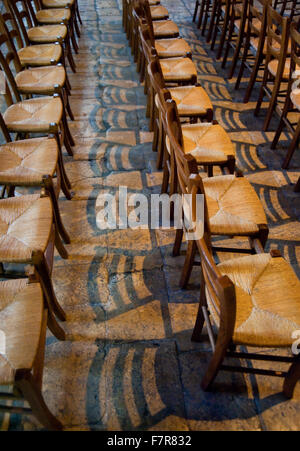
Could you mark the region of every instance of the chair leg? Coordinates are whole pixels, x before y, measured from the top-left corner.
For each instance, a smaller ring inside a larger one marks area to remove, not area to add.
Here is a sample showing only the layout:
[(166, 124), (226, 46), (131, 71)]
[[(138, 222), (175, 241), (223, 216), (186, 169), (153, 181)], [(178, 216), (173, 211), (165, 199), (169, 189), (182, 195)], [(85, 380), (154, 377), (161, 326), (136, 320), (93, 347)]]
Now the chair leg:
[(300, 136), (300, 121), (299, 121), (292, 140), (290, 145), (286, 156), (282, 165), (283, 170), (284, 169), (287, 169), (298, 143)]
[(65, 341), (66, 340), (66, 336), (65, 332), (58, 323), (56, 319), (51, 310), (48, 309), (47, 326), (51, 332), (57, 339), (61, 341)]
[(196, 319), (191, 339), (191, 341), (196, 342), (200, 342), (205, 319), (203, 312), (203, 308), (206, 308), (205, 286), (204, 278), (202, 270), (201, 271), (201, 277), (200, 296), (199, 305)]
[(157, 157), (156, 164), (157, 169), (162, 169), (163, 165), (163, 161), (165, 148), (165, 135), (161, 118), (159, 120), (159, 124), (158, 129), (159, 127), (158, 134), (158, 147), (157, 151), (158, 151)]
[(207, 2), (209, 0), (202, 0), (199, 16), (198, 22), (197, 24), (197, 28), (200, 29), (202, 24), (203, 14), (204, 13), (205, 1)]
[(215, 350), (213, 354), (207, 370), (201, 382), (202, 389), (206, 391), (210, 389), (212, 384), (218, 373), (224, 359), (231, 340), (231, 338), (222, 333), (220, 328), (217, 341)]
[(198, 10), (199, 4), (199, 0), (196, 0), (194, 12), (192, 21), (195, 22)]
[(59, 134), (57, 132), (55, 135), (55, 139), (56, 139), (59, 151), (59, 160), (58, 160), (62, 178), (61, 181), (62, 185), (62, 189), (67, 199), (71, 200), (71, 194), (64, 191), (64, 184), (65, 184), (67, 188), (71, 189), (71, 187), (72, 187), (65, 170), (63, 160), (61, 143)]
[(294, 389), (297, 383), (300, 378), (300, 360), (299, 358), (292, 363), (287, 374), (285, 378), (283, 387), (283, 391), (285, 395), (289, 399), (293, 397)]
[(197, 248), (195, 241), (188, 241), (188, 245), (187, 252), (180, 280), (180, 287), (185, 289), (187, 285), (192, 271), (194, 261)]
[[(226, 35), (228, 27), (229, 17), (229, 11), (226, 10), (225, 13), (224, 21), (221, 34), (219, 47), (217, 55), (217, 59), (220, 59), (222, 54), (223, 49), (225, 42)], [(230, 6), (229, 7), (230, 9)]]
[(202, 36), (206, 35), (205, 34), (206, 27), (208, 19), (209, 13), (210, 0), (206, 0), (205, 10), (204, 19), (202, 30)]
[(166, 159), (164, 157), (163, 172), (163, 178), (161, 190), (161, 194), (167, 193), (168, 192), (169, 180), (170, 176), (168, 167)]
[(48, 310), (53, 311), (58, 318), (62, 321), (66, 321), (66, 315), (64, 311), (58, 302), (55, 294), (47, 263), (44, 254), (40, 251), (34, 251), (32, 255), (32, 260), (39, 278), (39, 279), (47, 300)]
[(272, 92), (272, 95), (270, 100), (266, 117), (264, 123), (263, 127), (263, 131), (267, 131), (273, 114), (276, 105), (279, 89), (280, 91), (281, 77), (280, 75), (280, 80), (277, 76), (275, 82)]
[[(62, 221), (59, 209), (56, 195), (54, 190), (52, 178), (48, 176), (47, 176), (43, 178), (46, 191), (48, 192), (52, 201), (53, 208), (55, 219), (56, 224), (59, 232), (62, 238), (66, 244), (70, 244), (70, 238), (67, 232), (66, 231)], [(58, 164), (57, 170), (60, 181), (61, 183), (62, 176), (60, 172), (60, 169)]]
[(75, 0), (75, 4), (76, 14), (81, 25), (82, 25), (82, 20), (80, 14), (78, 3), (78, 0)]
[(25, 399), (29, 404), (31, 408), (33, 413), (43, 425), (45, 427), (50, 430), (59, 430), (64, 429), (62, 425), (53, 415), (48, 408), (44, 400), (43, 396), (34, 379), (32, 375), (29, 371), (17, 370), (15, 378), (15, 383), (16, 387), (20, 390)]
[(207, 43), (210, 42), (214, 30), (214, 26), (216, 27), (218, 24), (218, 16), (215, 24), (215, 17), (217, 10), (218, 6), (217, 1), (214, 1), (210, 17), (210, 24), (206, 40)]
[(180, 254), (180, 250), (183, 236), (183, 229), (181, 228), (176, 230), (176, 235), (173, 250), (172, 255), (175, 257), (179, 255)]

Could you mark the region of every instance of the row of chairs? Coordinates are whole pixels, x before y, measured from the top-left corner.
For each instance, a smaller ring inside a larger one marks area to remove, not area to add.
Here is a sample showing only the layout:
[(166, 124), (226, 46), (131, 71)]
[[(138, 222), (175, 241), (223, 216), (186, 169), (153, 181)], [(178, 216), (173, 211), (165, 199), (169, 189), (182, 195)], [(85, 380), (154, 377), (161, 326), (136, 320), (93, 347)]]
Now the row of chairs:
[[(62, 429), (62, 425), (52, 414), (45, 403), (42, 393), (43, 364), (47, 326), (59, 340), (65, 340), (65, 333), (58, 321), (66, 321), (66, 314), (56, 298), (51, 277), (55, 247), (63, 259), (69, 258), (63, 242), (70, 243), (70, 238), (62, 222), (58, 202), (61, 189), (67, 199), (71, 199), (71, 184), (65, 171), (63, 159), (63, 145), (70, 156), (74, 154), (72, 148), (75, 144), (68, 126), (67, 115), (74, 120), (69, 101), (71, 86), (67, 73), (67, 60), (73, 72), (77, 71), (71, 50), (78, 52), (79, 24), (81, 20), (77, 0), (5, 0), (0, 16), (0, 85), (7, 108), (0, 116), (0, 127), (7, 144), (0, 145), (0, 184), (2, 188), (0, 203), (0, 257), (1, 267), (0, 298), (0, 338), (2, 346), (0, 353), (0, 385), (11, 388), (0, 393), (0, 398), (10, 402), (0, 406), (0, 411), (12, 413), (33, 413), (47, 429)], [(30, 407), (15, 407), (14, 400), (25, 399)], [(19, 195), (23, 187), (30, 193)]]
[[(213, 352), (213, 356), (202, 382), (203, 389), (209, 389), (220, 370), (234, 371), (284, 377), (284, 392), (287, 397), (292, 397), (296, 383), (300, 377), (300, 357), (236, 352), (236, 345), (259, 347), (291, 347), (293, 340), (292, 332), (300, 326), (300, 282), (290, 266), (281, 256), (279, 251), (263, 252), (268, 236), (267, 220), (261, 203), (252, 186), (236, 167), (234, 149), (228, 134), (213, 118), (213, 107), (206, 92), (196, 83), (197, 75), (190, 47), (180, 36), (176, 24), (170, 20), (163, 7), (147, 0), (123, 0), (123, 22), (147, 96), (147, 115), (150, 119), (150, 130), (154, 130), (153, 151), (158, 150), (157, 167), (163, 166), (162, 192), (188, 194), (192, 195), (191, 210), (183, 214), (191, 219), (189, 233), (198, 229), (195, 207), (198, 193), (204, 195), (205, 203), (204, 233), (202, 238), (188, 240), (185, 262), (180, 282), (181, 287), (186, 288), (194, 264), (201, 267), (200, 305), (192, 337), (196, 341), (201, 340), (202, 329), (205, 321)], [(224, 365), (224, 357), (261, 360), (291, 363), (288, 372), (258, 368)], [(235, 249), (213, 245), (212, 237), (229, 237), (248, 237), (250, 249), (239, 246), (238, 240)], [(224, 252), (230, 253), (247, 254), (215, 264), (214, 254)], [(174, 257), (179, 255), (184, 233), (183, 229), (177, 229), (173, 252)], [(164, 17), (157, 20), (154, 14), (159, 6), (164, 9)], [(215, 167), (219, 167), (219, 175), (213, 175)], [(216, 340), (212, 320), (218, 330)], [(200, 262), (195, 261), (197, 250), (200, 255)]]
[(246, 68), (250, 74), (243, 101), (247, 103), (250, 99), (255, 85), (260, 83), (260, 89), (254, 114), (258, 116), (263, 101), (266, 96), (269, 101), (263, 127), (264, 132), (268, 130), (272, 118), (275, 112), (280, 120), (271, 147), (275, 149), (285, 126), (292, 135), (292, 139), (281, 167), (287, 169), (299, 141), (300, 132), (299, 97), (292, 94), (295, 78), (299, 77), (299, 72), (300, 44), (298, 32), (300, 25), (300, 6), (298, 0), (227, 0), (201, 1), (197, 0), (193, 17), (194, 21), (198, 20), (198, 27), (202, 27), (203, 36), (206, 30), (206, 24), (209, 18), (207, 42), (211, 41), (211, 48), (214, 49), (218, 30), (220, 35), (217, 58), (221, 58), (223, 53), (222, 67), (225, 69), (231, 47), (233, 52), (228, 78), (232, 78), (240, 61), (240, 65), (234, 89), (239, 89)]

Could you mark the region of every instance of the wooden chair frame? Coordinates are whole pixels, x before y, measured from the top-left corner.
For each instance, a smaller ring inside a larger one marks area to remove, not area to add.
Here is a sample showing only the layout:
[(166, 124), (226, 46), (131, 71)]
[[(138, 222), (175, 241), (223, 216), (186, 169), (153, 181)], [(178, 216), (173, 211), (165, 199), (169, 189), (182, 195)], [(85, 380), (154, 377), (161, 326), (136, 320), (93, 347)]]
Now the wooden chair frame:
[[(255, 83), (257, 80), (259, 70), (264, 68), (263, 64), (265, 57), (264, 52), (264, 48), (266, 36), (268, 7), (271, 3), (271, 0), (257, 0), (257, 5), (253, 0), (249, 0), (248, 7), (249, 7), (248, 14), (247, 28), (244, 40), (240, 67), (235, 86), (235, 89), (239, 89), (240, 84), (245, 68), (247, 68), (250, 72), (250, 78), (246, 90), (243, 102), (248, 103)], [(251, 45), (251, 38), (257, 38), (258, 40), (257, 50), (255, 52)], [(259, 21), (261, 27), (257, 27), (255, 21)], [(262, 9), (258, 8), (258, 4), (260, 4)]]
[(300, 28), (300, 20), (297, 26), (294, 22), (291, 25), (291, 52), (290, 73), (285, 101), (280, 119), (280, 122), (270, 148), (275, 149), (281, 134), (285, 125), (292, 134), (292, 139), (285, 158), (282, 165), (282, 169), (287, 169), (296, 148), (299, 142), (300, 134), (300, 116), (296, 123), (291, 122), (288, 116), (289, 113), (296, 112), (300, 114), (298, 109), (294, 107), (293, 103), (290, 96), (292, 91), (295, 80), (293, 76), (296, 67), (300, 67), (300, 33), (296, 30)]
[[(37, 281), (41, 284), (45, 297), (48, 309), (48, 326), (52, 333), (60, 340), (65, 340), (65, 332), (57, 322), (56, 317), (62, 321), (66, 321), (66, 314), (58, 302), (55, 293), (51, 277), (53, 265), (54, 245), (62, 258), (66, 259), (68, 258), (68, 254), (62, 242), (59, 234), (55, 215), (53, 210), (53, 220), (52, 227), (47, 247), (44, 253), (40, 250), (35, 250), (32, 252), (31, 259), (25, 263), (34, 266), (34, 275), (30, 276), (32, 280)], [(7, 272), (2, 261), (2, 270), (1, 277), (14, 279), (27, 277), (23, 272)], [(41, 197), (49, 197), (47, 193), (42, 190)], [(10, 262), (6, 261), (5, 264)]]
[[(176, 181), (176, 190), (179, 187), (182, 194), (187, 194), (185, 186), (187, 186), (189, 178), (192, 174), (199, 175), (199, 163), (190, 155), (183, 154), (183, 142), (182, 133), (178, 121), (178, 117), (176, 105), (173, 100), (166, 100), (165, 126), (170, 142), (171, 157), (170, 158), (172, 169), (177, 173), (173, 177)], [(248, 237), (250, 248), (246, 249), (215, 247), (213, 249), (219, 252), (248, 253), (262, 252), (266, 244), (269, 231), (266, 224), (258, 225), (259, 231), (254, 234), (247, 234), (239, 235)], [(188, 282), (193, 266), (199, 264), (195, 261), (196, 247), (196, 242), (190, 241), (189, 243), (184, 266), (180, 283), (181, 288), (185, 288)], [(173, 250), (173, 256), (178, 256), (180, 251), (183, 235), (183, 229), (177, 229), (176, 234), (175, 242)], [(202, 183), (200, 194), (205, 195), (205, 191)], [(243, 175), (239, 170), (236, 175), (241, 177)], [(226, 168), (225, 163), (222, 170), (226, 169), (228, 174), (228, 164)], [(209, 226), (209, 219), (206, 215), (207, 227)], [(230, 232), (225, 236), (235, 237)]]
[[(149, 63), (148, 68), (148, 72), (150, 80), (150, 84), (153, 90), (152, 97), (152, 108), (154, 108), (153, 114), (151, 115), (152, 123), (151, 127), (154, 131), (153, 144), (153, 151), (158, 151), (157, 160), (157, 168), (161, 170), (162, 166), (165, 142), (165, 132), (161, 115), (156, 106), (154, 100), (156, 95), (161, 95), (161, 91), (166, 89), (166, 84), (162, 74), (158, 58), (154, 57), (152, 62)], [(199, 119), (210, 123), (213, 119), (213, 109), (207, 109), (206, 113), (184, 114), (180, 115), (180, 120), (187, 120), (191, 123), (195, 123)], [(200, 87), (200, 83), (196, 83), (195, 87)]]
[[(46, 174), (42, 177), (42, 181), (40, 186), (51, 199), (54, 211), (55, 219), (60, 236), (66, 244), (70, 244), (70, 238), (63, 224), (60, 213), (58, 202), (58, 200), (61, 188), (68, 201), (72, 197), (68, 188), (69, 181), (66, 175), (61, 154), (58, 147), (58, 158), (56, 168), (56, 182), (54, 185), (52, 177), (48, 174)], [(32, 186), (25, 182), (22, 183), (19, 178), (12, 182), (11, 176), (10, 179), (2, 182), (4, 185), (1, 195), (3, 199), (6, 193), (8, 198), (15, 195), (15, 188), (18, 186)], [(0, 112), (0, 127), (7, 143), (12, 142), (12, 140), (1, 114)], [(48, 139), (55, 139), (55, 135), (48, 135)]]
[[(207, 370), (200, 384), (204, 390), (210, 390), (215, 379), (219, 371), (226, 371), (253, 374), (264, 375), (284, 378), (283, 391), (287, 398), (292, 398), (295, 386), (300, 378), (300, 357), (274, 356), (268, 354), (241, 352), (236, 352), (236, 344), (233, 339), (236, 317), (236, 307), (235, 288), (228, 276), (224, 276), (220, 273), (216, 264), (213, 258), (209, 231), (206, 220), (204, 237), (196, 241), (201, 260), (201, 275), (200, 298), (199, 306), (191, 341), (197, 342), (201, 340), (201, 335), (204, 323), (206, 323), (209, 339), (213, 350), (213, 354)], [(288, 371), (280, 371), (258, 368), (241, 366), (227, 365), (223, 363), (226, 357), (241, 359), (247, 359), (272, 362), (276, 363), (282, 362), (291, 364)], [(206, 297), (206, 289), (220, 318), (220, 326), (215, 340), (214, 333), (210, 320), (208, 307)], [(190, 177), (190, 182), (188, 186), (188, 191), (193, 197), (201, 191), (202, 182), (200, 176), (193, 173)], [(271, 251), (271, 257), (276, 258), (281, 256), (279, 250)], [(217, 304), (218, 299), (219, 308)]]
[[(75, 3), (72, 5), (64, 7), (66, 8), (61, 8), (62, 10), (65, 9), (70, 10), (70, 20), (63, 20), (62, 23), (63, 23), (68, 27), (70, 40), (72, 44), (72, 46), (76, 54), (78, 54), (78, 46), (75, 35), (76, 31), (75, 24), (76, 20)], [(44, 9), (41, 0), (31, 0), (35, 13)], [(80, 37), (80, 34), (79, 29), (77, 24), (77, 30), (78, 30), (79, 34), (76, 36)], [(43, 22), (39, 22), (36, 17), (36, 24), (40, 23), (43, 24)], [(34, 14), (33, 21), (36, 16)]]
[[(33, 45), (38, 43), (37, 41), (31, 42), (27, 33), (27, 28), (31, 28), (39, 26), (41, 27), (44, 25), (39, 25), (35, 15), (35, 12), (32, 4), (32, 0), (10, 0), (7, 3), (8, 10), (14, 15), (16, 21), (19, 26), (24, 39), (26, 45)], [(71, 68), (74, 73), (76, 72), (76, 68), (74, 60), (72, 54), (71, 49), (69, 28), (66, 26), (67, 30), (67, 34), (65, 38), (59, 37), (55, 37), (52, 43), (59, 42), (61, 46), (64, 50), (64, 55), (66, 55), (68, 59)], [(65, 59), (63, 56), (63, 64), (66, 69)], [(42, 44), (45, 42), (42, 41), (38, 44)], [(62, 25), (66, 25), (63, 22)]]
[[(49, 321), (47, 303), (44, 296), (44, 302), (45, 306), (43, 311), (41, 331), (40, 335), (38, 348), (34, 364), (32, 369), (20, 369), (16, 371), (14, 381), (12, 393), (5, 392), (0, 392), (0, 398), (9, 401), (26, 400), (29, 404), (30, 408), (24, 407), (17, 407), (9, 405), (0, 405), (0, 412), (7, 412), (10, 414), (34, 414), (37, 418), (46, 429), (53, 430), (61, 430), (63, 427), (60, 421), (55, 418), (46, 405), (42, 392), (42, 387), (44, 360), (46, 340), (47, 322), (49, 326)], [(33, 283), (35, 282), (29, 279), (29, 283)]]
[[(22, 100), (21, 95), (16, 84), (12, 71), (10, 67), (10, 63), (13, 62), (17, 71), (19, 70), (20, 64), (17, 53), (15, 49), (13, 41), (9, 39), (10, 33), (6, 26), (3, 34), (0, 35), (0, 46), (6, 44), (8, 48), (8, 53), (5, 55), (0, 51), (0, 64), (7, 77), (5, 100), (8, 107), (14, 103), (14, 97), (16, 102), (21, 102)], [(68, 102), (65, 93), (60, 86), (57, 86), (54, 91), (53, 96), (60, 96), (63, 106), (63, 112), (61, 124), (51, 124), (51, 130), (48, 131), (55, 135), (59, 148), (62, 161), (62, 150), (61, 147), (63, 142), (69, 155), (73, 155), (72, 147), (75, 143), (70, 132), (65, 111), (65, 105), (67, 106)], [(65, 173), (64, 172), (65, 177), (64, 177), (68, 188), (72, 187), (71, 186)], [(0, 15), (0, 26), (4, 27), (5, 24)], [(71, 110), (67, 107), (69, 114)]]
[[(287, 91), (280, 89), (282, 83), (287, 53), (289, 37), (289, 29), (290, 21), (288, 17), (284, 17), (282, 16), (270, 6), (268, 7), (267, 24), (267, 50), (264, 74), (259, 96), (254, 113), (256, 117), (258, 116), (264, 96), (266, 95), (270, 99), (268, 108), (263, 127), (263, 131), (267, 131), (274, 111), (276, 111), (281, 117), (282, 111), (278, 106), (277, 100), (279, 96), (285, 98)], [(268, 66), (269, 62), (273, 59), (278, 60), (278, 66), (275, 78), (270, 72)], [(270, 82), (274, 83), (272, 89), (268, 88)], [(280, 50), (273, 45), (274, 41), (276, 43)]]
[[(149, 126), (149, 130), (152, 131), (154, 130), (155, 115), (155, 104), (154, 100), (155, 94), (154, 89), (150, 81), (148, 70), (146, 70), (146, 64), (149, 65), (156, 57), (158, 61), (157, 53), (155, 49), (152, 44), (149, 26), (144, 24), (140, 28), (140, 37), (141, 45), (143, 50), (143, 54), (145, 69), (141, 69), (145, 71), (145, 80), (144, 91), (147, 96), (147, 100), (146, 117), (150, 117)], [(178, 79), (174, 78), (171, 83), (179, 86), (190, 85), (195, 85), (197, 81), (196, 77), (194, 75), (189, 79), (183, 79), (178, 75)]]

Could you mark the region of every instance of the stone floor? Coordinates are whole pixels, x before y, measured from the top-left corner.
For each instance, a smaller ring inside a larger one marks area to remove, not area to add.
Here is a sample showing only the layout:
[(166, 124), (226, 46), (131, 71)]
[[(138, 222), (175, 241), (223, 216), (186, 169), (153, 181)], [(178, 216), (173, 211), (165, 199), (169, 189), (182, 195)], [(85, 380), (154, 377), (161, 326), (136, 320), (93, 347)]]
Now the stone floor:
[[(44, 377), (44, 396), (50, 408), (68, 430), (300, 430), (300, 383), (293, 400), (287, 401), (281, 393), (282, 379), (239, 375), (219, 374), (212, 392), (204, 394), (199, 385), (209, 359), (209, 349), (205, 336), (202, 344), (193, 344), (190, 340), (199, 294), (198, 272), (194, 270), (189, 290), (183, 291), (177, 287), (184, 256), (173, 258), (171, 254), (174, 233), (163, 230), (126, 230), (100, 231), (96, 224), (97, 196), (104, 192), (114, 193), (120, 185), (127, 185), (129, 192), (159, 193), (162, 176), (155, 168), (155, 155), (151, 149), (151, 137), (145, 118), (145, 99), (121, 23), (121, 0), (79, 0), (83, 22), (79, 53), (76, 57), (77, 73), (70, 75), (72, 90), (71, 104), (77, 120), (69, 125), (76, 141), (74, 158), (65, 156), (66, 168), (73, 185), (74, 196), (71, 202), (61, 197), (60, 204), (64, 222), (72, 238), (72, 244), (68, 245), (69, 258), (66, 262), (56, 255), (53, 277), (58, 298), (67, 313), (67, 321), (64, 325), (68, 341), (59, 342), (49, 334), (47, 341)], [(288, 141), (288, 135), (284, 135), (277, 151), (269, 150), (273, 132), (262, 133), (263, 112), (258, 119), (253, 116), (254, 101), (243, 105), (241, 98), (244, 90), (234, 91), (234, 79), (227, 81), (219, 63), (192, 22), (194, 0), (163, 0), (164, 4), (179, 27), (181, 33), (191, 44), (201, 83), (207, 91), (214, 105), (216, 119), (228, 130), (236, 146), (239, 166), (252, 183), (264, 204), (271, 231), (267, 248), (279, 248), (300, 277), (300, 195), (293, 194), (292, 186), (300, 175), (300, 156), (296, 154), (289, 171), (282, 171), (280, 166)], [(32, 417), (9, 416), (0, 414), (0, 430), (38, 430), (42, 426)], [(276, 119), (270, 126), (276, 127)]]

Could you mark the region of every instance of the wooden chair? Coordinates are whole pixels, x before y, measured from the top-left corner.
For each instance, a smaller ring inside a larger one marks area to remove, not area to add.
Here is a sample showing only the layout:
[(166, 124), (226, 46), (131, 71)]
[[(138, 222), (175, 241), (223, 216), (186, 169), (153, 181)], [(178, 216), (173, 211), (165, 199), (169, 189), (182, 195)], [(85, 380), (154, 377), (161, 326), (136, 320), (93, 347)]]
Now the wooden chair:
[[(58, 93), (51, 96), (46, 96), (33, 98), (22, 101), (21, 96), (16, 81), (13, 76), (7, 61), (1, 58), (0, 53), (0, 66), (7, 76), (5, 100), (8, 107), (3, 115), (3, 119), (9, 132), (20, 134), (37, 133), (52, 134), (55, 136), (61, 154), (61, 146), (63, 142), (70, 156), (73, 155), (72, 146), (74, 142), (69, 129), (64, 109), (63, 101)], [(69, 184), (66, 177), (67, 184)]]
[(75, 25), (76, 15), (74, 11), (74, 7), (72, 10), (68, 5), (62, 8), (53, 8), (43, 9), (41, 0), (31, 0), (34, 8), (36, 21), (40, 24), (59, 24), (63, 23), (67, 26), (70, 38), (74, 51), (78, 54), (78, 45), (76, 40), (75, 31), (76, 33)]
[[(31, 45), (27, 46), (24, 41), (16, 21), (13, 15), (10, 11), (7, 11), (2, 14), (0, 13), (1, 22), (0, 25), (1, 32), (5, 31), (2, 24), (4, 23), (9, 32), (9, 37), (16, 47), (18, 56), (20, 60), (22, 67), (26, 68), (30, 67), (53, 66), (63, 62), (64, 58), (63, 54), (63, 50), (59, 42), (52, 44)], [(71, 89), (66, 72), (66, 80), (69, 90)]]
[(73, 18), (75, 30), (78, 37), (80, 37), (80, 32), (78, 22), (82, 25), (82, 21), (81, 18), (78, 4), (78, 0), (41, 0), (41, 6), (45, 9), (51, 9), (64, 8), (69, 7), (71, 10), (71, 14)]
[[(0, 14), (0, 36), (1, 40), (0, 49), (0, 57), (7, 77), (11, 83), (13, 78), (20, 95), (48, 95), (59, 94), (64, 104), (64, 107), (72, 121), (75, 119), (70, 106), (69, 99), (70, 90), (67, 81), (65, 68), (60, 63), (55, 66), (48, 66), (36, 67), (28, 69), (24, 69), (21, 64), (13, 39), (10, 38), (10, 33), (2, 16)], [(13, 64), (13, 70), (16, 74), (15, 78), (10, 68)]]
[[(167, 118), (167, 114), (172, 115), (172, 125), (175, 136), (177, 136), (185, 154), (189, 154), (194, 157), (198, 167), (203, 167), (207, 172), (209, 177), (213, 177), (213, 170), (215, 166), (221, 167), (222, 172), (233, 174), (235, 169), (235, 149), (226, 131), (219, 125), (217, 121), (196, 123), (192, 124), (181, 124), (175, 100), (170, 100), (170, 95), (166, 90), (161, 92), (162, 95), (158, 97), (160, 103), (159, 106), (162, 112), (162, 119), (164, 123), (165, 130), (168, 130)], [(172, 154), (172, 147), (169, 140), (169, 133), (167, 133), (166, 143), (166, 147), (169, 153)], [(171, 108), (167, 109), (170, 102)]]
[[(289, 39), (289, 30), (290, 22), (288, 17), (283, 17), (272, 8), (269, 5), (267, 20), (267, 49), (264, 74), (259, 96), (254, 113), (256, 117), (258, 116), (264, 96), (266, 95), (270, 99), (267, 112), (262, 130), (266, 131), (268, 128), (279, 97), (286, 94), (286, 89), (284, 92), (280, 91), (283, 82), (288, 81), (289, 73), (289, 66), (287, 71), (286, 62)], [(279, 115), (281, 115), (281, 108), (279, 111)]]
[(68, 254), (62, 243), (58, 230), (51, 200), (45, 193), (40, 194), (32, 194), (16, 197), (11, 197), (0, 200), (1, 219), (0, 242), (0, 261), (2, 264), (2, 278), (19, 278), (25, 275), (22, 271), (17, 273), (9, 269), (8, 265), (19, 268), (25, 265), (30, 265), (34, 267), (34, 271), (33, 280), (39, 281), (43, 289), (48, 307), (48, 324), (52, 333), (61, 340), (65, 340), (65, 334), (63, 330), (57, 322), (55, 317), (59, 318), (62, 322), (66, 320), (66, 316), (64, 311), (58, 302), (55, 294), (51, 278), (53, 263), (54, 246), (56, 247), (61, 257), (65, 259), (68, 258)]
[[(155, 39), (151, 29), (151, 25), (147, 25), (149, 26), (149, 37), (151, 44), (156, 50), (160, 59), (166, 58), (186, 56), (191, 56), (191, 49), (187, 41), (181, 38)], [(144, 25), (145, 26), (148, 22), (145, 13), (139, 0), (133, 2), (133, 8), (132, 13), (134, 22), (133, 29), (133, 37), (132, 42), (133, 52), (135, 56), (135, 62), (138, 62), (138, 73), (141, 69), (141, 57), (142, 49), (139, 36), (139, 28)]]
[[(45, 346), (48, 315), (47, 305), (40, 283), (33, 283), (27, 279), (18, 279), (0, 282), (0, 332), (5, 344), (5, 351), (0, 353), (0, 381), (1, 389), (0, 398), (8, 401), (7, 405), (1, 403), (0, 410), (12, 414), (34, 414), (45, 428), (51, 430), (62, 430), (62, 425), (49, 410), (42, 395), (42, 386)], [(26, 400), (31, 408), (11, 405), (14, 401)], [(10, 387), (10, 391), (4, 391), (4, 387)]]
[[(279, 377), (284, 377), (283, 392), (287, 398), (292, 398), (295, 386), (300, 377), (300, 361), (299, 356), (281, 356), (268, 353), (257, 352), (257, 348), (284, 348), (291, 349), (293, 342), (293, 332), (300, 327), (300, 282), (289, 264), (281, 256), (279, 251), (275, 250), (270, 253), (263, 253), (235, 258), (216, 264), (212, 255), (209, 225), (205, 218), (205, 232), (203, 237), (196, 240), (198, 250), (200, 254), (202, 271), (199, 308), (192, 336), (192, 341), (200, 341), (203, 327), (206, 323), (213, 354), (201, 384), (204, 390), (210, 390), (219, 371), (227, 371)], [(288, 371), (258, 368), (251, 366), (235, 366), (224, 363), (225, 357), (241, 359), (289, 363)], [(188, 191), (193, 197), (202, 190), (202, 180), (196, 173), (190, 177)], [(256, 348), (256, 353), (241, 352), (235, 351), (238, 345)], [(216, 337), (212, 327), (211, 319), (217, 328)]]
[[(31, 1), (33, 0), (10, 0), (6, 2), (11, 14), (13, 14), (24, 38), (26, 45), (35, 44), (52, 43), (59, 42), (61, 46), (64, 50), (63, 55), (65, 54), (68, 59), (71, 68), (73, 72), (76, 72), (76, 68), (71, 49), (70, 38), (68, 28), (64, 23), (60, 24), (42, 25), (39, 26), (35, 14)], [(65, 62), (63, 57), (63, 63), (65, 67)]]
[(225, 68), (230, 48), (231, 47), (234, 52), (231, 65), (230, 73), (228, 78), (232, 78), (239, 56), (245, 36), (245, 31), (246, 25), (248, 18), (248, 4), (249, 0), (243, 0), (243, 3), (239, 0), (233, 0), (229, 20), (229, 25), (228, 34), (226, 39), (227, 43), (226, 45), (225, 52), (222, 63), (222, 68)]
[[(4, 187), (2, 194), (3, 198), (6, 193), (8, 197), (14, 196), (15, 187), (27, 187), (34, 188), (39, 187), (51, 198), (56, 222), (59, 233), (65, 243), (70, 243), (70, 238), (64, 227), (61, 217), (58, 204), (58, 199), (61, 187), (67, 199), (71, 199), (71, 195), (68, 188), (66, 174), (64, 169), (61, 155), (59, 151), (56, 139), (52, 136), (24, 140), (12, 141), (0, 112), (0, 126), (7, 143), (0, 146), (0, 185)], [(55, 184), (53, 181), (56, 174)]]
[(159, 20), (153, 21), (152, 19), (150, 6), (148, 0), (139, 0), (142, 7), (144, 11), (145, 17), (149, 25), (151, 30), (151, 34), (153, 35), (154, 39), (167, 38), (174, 38), (179, 36), (179, 30), (175, 22), (169, 20)]
[[(216, 251), (251, 253), (258, 251), (263, 251), (268, 235), (267, 219), (260, 201), (255, 191), (247, 179), (242, 177), (240, 173), (236, 176), (227, 172), (227, 174), (213, 177), (203, 178), (201, 190), (201, 194), (205, 196), (206, 207), (211, 234), (215, 236), (240, 237), (248, 237), (250, 249), (215, 247)], [(179, 130), (175, 101), (168, 101), (167, 111), (165, 116), (169, 151), (171, 156), (170, 160), (176, 164), (177, 183), (180, 193), (188, 195), (187, 188), (191, 173), (198, 175), (199, 161), (191, 152), (186, 151), (185, 142)], [(181, 287), (186, 287), (194, 264), (197, 246), (195, 241), (189, 241), (185, 262), (180, 282)], [(179, 255), (183, 234), (183, 229), (177, 229), (173, 253), (174, 257)], [(204, 127), (209, 126), (213, 137), (215, 124), (198, 124)], [(208, 162), (203, 159), (200, 164), (212, 164), (212, 161)], [(216, 160), (213, 164), (217, 164)]]
[(209, 28), (207, 38), (207, 42), (211, 42), (211, 49), (213, 50), (214, 48), (218, 31), (220, 31), (220, 40), (218, 49), (217, 54), (217, 59), (221, 58), (222, 53), (226, 39), (227, 30), (229, 29), (230, 18), (232, 9), (232, 0), (213, 0), (212, 13), (211, 12), (212, 17)]
[[(267, 16), (268, 8), (271, 3), (271, 0), (249, 0), (249, 9), (248, 14), (249, 14), (246, 33), (244, 40), (240, 67), (235, 87), (235, 89), (239, 89), (240, 83), (246, 67), (250, 72), (250, 78), (246, 90), (243, 102), (247, 103), (250, 99), (253, 88), (257, 80), (259, 70), (264, 68), (263, 64), (266, 53), (266, 44), (265, 46), (267, 23)], [(230, 75), (233, 75), (234, 68), (232, 65)]]
[[(285, 102), (283, 107), (279, 125), (270, 148), (275, 149), (284, 127), (286, 126), (288, 130), (292, 133), (292, 140), (281, 168), (287, 169), (288, 167), (294, 152), (298, 144), (300, 135), (300, 101), (299, 88), (294, 89), (294, 85), (297, 81), (297, 76), (295, 79), (294, 74), (298, 74), (298, 79), (300, 79), (300, 34), (297, 30), (297, 25), (293, 23), (291, 25), (291, 42), (292, 50), (291, 57), (286, 59), (284, 72), (288, 73), (288, 82)], [(294, 116), (290, 118), (290, 113), (296, 113), (296, 124)]]
[[(168, 91), (171, 98), (175, 100), (177, 107), (179, 116), (181, 120), (187, 120), (192, 123), (197, 122), (199, 118), (200, 121), (211, 122), (213, 118), (213, 106), (205, 90), (198, 83), (194, 86), (185, 86), (169, 87)], [(153, 91), (152, 95), (152, 99), (154, 111), (150, 116), (152, 120), (151, 128), (154, 130), (153, 147), (153, 151), (158, 151), (157, 162), (157, 168), (161, 170), (164, 151), (165, 141), (165, 132), (161, 116), (163, 114), (159, 109), (159, 104), (157, 97), (166, 87), (158, 58), (154, 58), (152, 62), (148, 66), (148, 72), (150, 79), (150, 85)]]
[[(180, 57), (182, 58), (169, 58), (161, 59), (159, 62), (163, 78), (166, 84), (170, 84), (179, 86), (190, 85), (195, 85), (197, 78), (197, 70), (195, 65), (190, 58)], [(148, 66), (157, 55), (156, 50), (152, 47), (149, 27), (143, 24), (140, 28), (140, 36), (141, 44), (145, 61), (145, 66)], [(147, 96), (147, 105), (146, 114), (150, 119), (149, 128), (153, 132), (155, 106), (154, 103), (154, 91), (149, 79), (149, 75), (147, 70), (142, 69), (145, 73), (145, 84), (144, 89)]]

